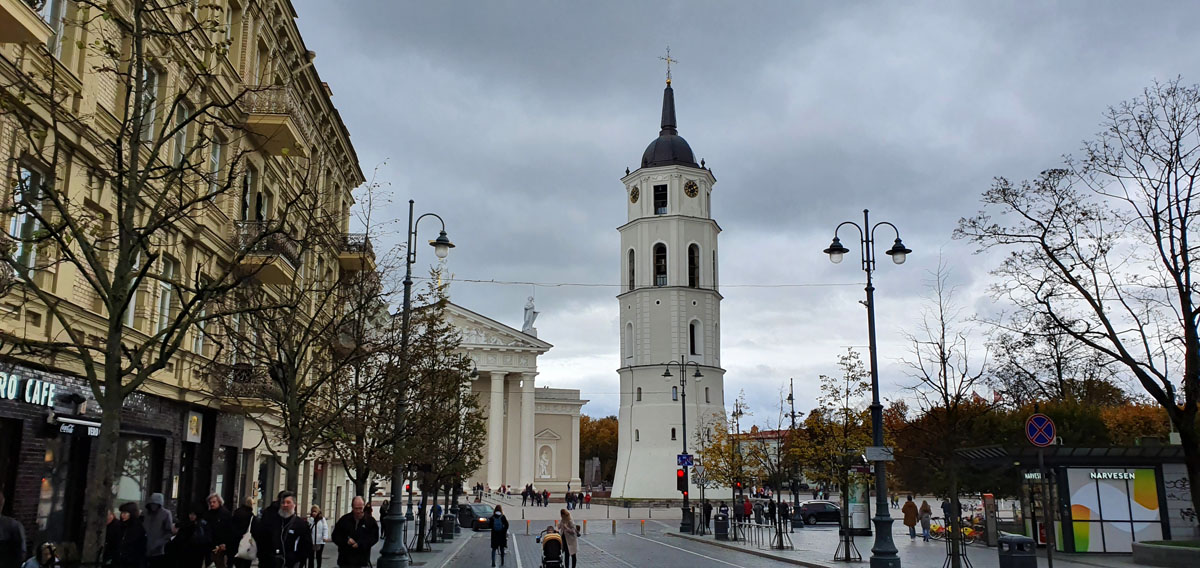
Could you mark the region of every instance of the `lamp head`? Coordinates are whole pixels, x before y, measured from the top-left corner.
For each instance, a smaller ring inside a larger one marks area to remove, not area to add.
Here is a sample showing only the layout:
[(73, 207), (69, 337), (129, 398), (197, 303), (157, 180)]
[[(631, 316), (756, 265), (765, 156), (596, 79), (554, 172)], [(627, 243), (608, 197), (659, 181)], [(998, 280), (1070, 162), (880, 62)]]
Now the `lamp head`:
[(841, 262), (845, 254), (849, 252), (849, 249), (842, 245), (839, 238), (835, 236), (832, 241), (830, 246), (822, 252), (828, 254), (832, 263), (837, 264)]
[(892, 248), (887, 251), (886, 254), (890, 255), (895, 264), (903, 264), (906, 259), (906, 255), (912, 252), (912, 250), (906, 248), (899, 237), (897, 237)]
[(448, 238), (446, 231), (442, 230), (437, 239), (429, 242), (430, 245), (434, 247), (437, 258), (444, 259), (448, 256), (449, 250), (455, 246)]
[(693, 378), (697, 380), (697, 381), (704, 377), (703, 376), (699, 369), (700, 368), (697, 368), (694, 373)]
[(662, 377), (667, 378), (669, 378), (673, 376), (671, 373), (669, 368), (667, 368), (662, 375)]

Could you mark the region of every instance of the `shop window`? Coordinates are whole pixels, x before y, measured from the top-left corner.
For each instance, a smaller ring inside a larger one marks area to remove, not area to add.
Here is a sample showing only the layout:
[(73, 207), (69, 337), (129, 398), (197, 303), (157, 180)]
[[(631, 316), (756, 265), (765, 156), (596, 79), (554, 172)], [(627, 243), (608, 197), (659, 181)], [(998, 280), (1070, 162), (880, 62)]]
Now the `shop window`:
[(119, 440), (117, 461), (119, 469), (112, 489), (113, 497), (112, 509), (115, 515), (120, 504), (127, 502), (144, 504), (151, 494), (160, 491), (163, 456), (161, 440), (143, 437), (122, 436)]

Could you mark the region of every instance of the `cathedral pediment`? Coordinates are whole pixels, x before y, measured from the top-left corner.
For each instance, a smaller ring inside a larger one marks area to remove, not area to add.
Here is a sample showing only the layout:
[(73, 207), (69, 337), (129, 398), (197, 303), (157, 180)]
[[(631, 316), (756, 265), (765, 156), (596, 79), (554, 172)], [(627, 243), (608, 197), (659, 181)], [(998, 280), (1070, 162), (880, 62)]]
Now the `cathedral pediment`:
[(542, 440), (561, 440), (562, 438), (550, 428), (545, 428), (539, 432), (535, 435), (535, 439)]
[(446, 309), (446, 318), (461, 334), (463, 347), (502, 348), (531, 351), (539, 354), (548, 351), (553, 345), (487, 317), (452, 303)]

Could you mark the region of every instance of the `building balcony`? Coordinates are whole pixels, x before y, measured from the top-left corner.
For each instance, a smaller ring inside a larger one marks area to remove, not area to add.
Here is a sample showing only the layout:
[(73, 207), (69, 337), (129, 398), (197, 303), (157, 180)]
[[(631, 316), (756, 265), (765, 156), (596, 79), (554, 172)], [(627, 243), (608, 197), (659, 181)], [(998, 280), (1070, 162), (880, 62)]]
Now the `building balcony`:
[(247, 399), (270, 399), (276, 397), (278, 393), (278, 389), (271, 379), (266, 369), (254, 366), (248, 363), (221, 364), (217, 363), (211, 366), (207, 374), (214, 395), (223, 398), (243, 401)]
[(45, 4), (45, 0), (0, 0), (0, 43), (37, 43), (44, 44), (48, 42), (53, 32), (51, 28), (42, 18), (40, 14)]
[(344, 271), (374, 271), (376, 267), (372, 244), (365, 233), (352, 233), (343, 235), (338, 254), (339, 264)]
[(287, 284), (292, 282), (301, 263), (301, 253), (299, 245), (283, 233), (268, 233), (271, 229), (270, 224), (266, 222), (250, 221), (237, 222), (237, 246), (239, 250), (245, 250), (246, 254), (241, 261), (241, 269), (247, 273), (253, 273), (258, 280), (267, 284)]
[(312, 131), (310, 120), (294, 91), (286, 86), (276, 85), (246, 85), (245, 90), (239, 99), (239, 106), (245, 114), (244, 127), (259, 149), (271, 155), (283, 156), (290, 155), (305, 155), (309, 135)]

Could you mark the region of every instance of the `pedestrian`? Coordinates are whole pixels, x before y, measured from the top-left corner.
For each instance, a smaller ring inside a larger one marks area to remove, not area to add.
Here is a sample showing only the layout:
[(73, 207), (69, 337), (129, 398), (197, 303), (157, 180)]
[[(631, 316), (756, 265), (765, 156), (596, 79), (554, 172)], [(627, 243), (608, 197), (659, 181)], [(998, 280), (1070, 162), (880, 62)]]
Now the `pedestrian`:
[(788, 514), (789, 506), (786, 501), (781, 501), (778, 507), (778, 522), (783, 526), (787, 526), (788, 521), (789, 519)]
[(768, 524), (774, 525), (776, 517), (776, 504), (774, 500), (768, 501), (767, 514), (767, 518)]
[(910, 494), (902, 509), (903, 517), (903, 524), (909, 528), (909, 532), (910, 540), (915, 539), (916, 535), (915, 527), (918, 520), (918, 509)]
[(142, 518), (136, 503), (128, 502), (123, 504), (118, 508), (119, 516), (113, 518), (107, 526), (104, 553), (105, 564), (114, 568), (141, 568), (146, 560), (147, 540), (147, 533), (144, 527)]
[(543, 507), (547, 507), (550, 499), (550, 493), (549, 491), (544, 489), (543, 492), (543, 498), (542, 505)]
[(763, 524), (763, 505), (761, 501), (759, 501), (754, 503), (752, 509), (754, 514), (755, 524)]
[(173, 549), (174, 564), (182, 568), (203, 568), (207, 566), (211, 557), (215, 544), (211, 528), (201, 516), (207, 506), (203, 503), (197, 503), (189, 508), (169, 546)]
[(702, 512), (703, 510), (703, 525), (707, 531), (709, 527), (710, 521), (713, 509), (713, 505), (706, 498), (703, 502)]
[(261, 521), (256, 524), (255, 531), (259, 564), (259, 568), (300, 568), (313, 553), (311, 537), (306, 522), (296, 515), (296, 495), (289, 491), (283, 491), (278, 494), (277, 502), (274, 509), (269, 507), (263, 511)]
[(812, 499), (815, 500), (818, 498), (819, 491), (817, 489), (813, 489), (812, 492)]
[(246, 498), (241, 505), (233, 512), (231, 527), (233, 545), (230, 551), (231, 564), (235, 568), (251, 568), (253, 557), (238, 558), (238, 553), (251, 554), (249, 550), (243, 551), (243, 541), (253, 544), (253, 535), (252, 526), (257, 521), (254, 515), (253, 508), (253, 498)]
[(313, 557), (308, 560), (307, 565), (308, 568), (322, 568), (322, 556), (325, 543), (330, 541), (328, 524), (319, 506), (315, 505), (311, 507), (308, 522), (311, 537), (313, 544)]
[(208, 497), (206, 502), (207, 506), (202, 516), (212, 534), (213, 542), (213, 548), (211, 552), (211, 559), (217, 568), (227, 568), (236, 554), (236, 549), (238, 544), (237, 537), (234, 533), (232, 513), (224, 505), (223, 497), (214, 493)]
[(943, 513), (944, 518), (944, 522), (947, 527), (951, 526), (953, 515), (953, 507), (948, 499), (943, 499), (941, 506)]
[(753, 509), (753, 505), (748, 497), (743, 497), (742, 516), (742, 522), (749, 522)]
[(23, 526), (13, 518), (2, 514), (5, 503), (4, 493), (0, 493), (0, 568), (19, 568), (25, 559), (26, 549), (26, 540)]
[(559, 533), (562, 535), (565, 548), (566, 558), (563, 568), (575, 568), (577, 565), (577, 558), (579, 529), (574, 523), (570, 513), (565, 509), (561, 509), (560, 514)]
[(45, 542), (38, 547), (35, 555), (30, 557), (21, 568), (59, 568), (61, 565), (60, 560), (57, 556), (54, 544), (49, 542)]
[(584, 500), (585, 508), (590, 510), (590, 506), (592, 498), (592, 493), (590, 489), (585, 493)]
[(724, 501), (720, 501), (717, 510), (718, 514), (725, 515), (728, 519), (729, 512), (729, 508)]
[(497, 505), (494, 510), (493, 515), (490, 522), (492, 560), (492, 567), (496, 566), (496, 555), (498, 550), (500, 554), (500, 565), (504, 566), (504, 559), (507, 546), (507, 532), (509, 529), (509, 522), (503, 514), (501, 505)]
[(932, 514), (932, 510), (927, 500), (923, 500), (919, 510), (919, 516), (923, 534), (923, 541), (928, 543), (931, 539), (930, 533)]
[(365, 499), (359, 495), (352, 499), (352, 510), (338, 519), (332, 532), (331, 540), (338, 548), (337, 564), (339, 568), (356, 568), (370, 565), (371, 549), (379, 540), (379, 528), (374, 518), (366, 514)]
[(565, 495), (565, 499), (566, 507), (564, 510), (571, 510), (574, 504), (574, 494), (568, 491)]
[(148, 568), (169, 568), (170, 562), (166, 554), (166, 546), (173, 537), (175, 523), (171, 511), (164, 508), (164, 498), (162, 493), (152, 493), (145, 505), (145, 513), (141, 519), (146, 539), (146, 548), (145, 552)]

